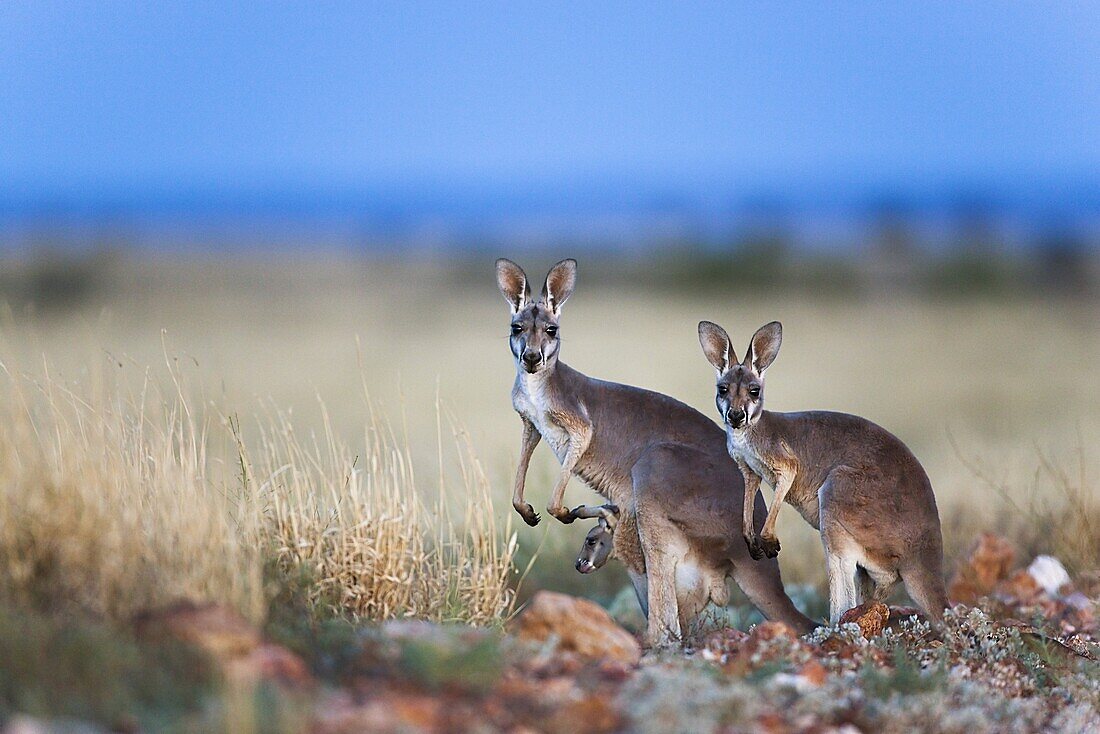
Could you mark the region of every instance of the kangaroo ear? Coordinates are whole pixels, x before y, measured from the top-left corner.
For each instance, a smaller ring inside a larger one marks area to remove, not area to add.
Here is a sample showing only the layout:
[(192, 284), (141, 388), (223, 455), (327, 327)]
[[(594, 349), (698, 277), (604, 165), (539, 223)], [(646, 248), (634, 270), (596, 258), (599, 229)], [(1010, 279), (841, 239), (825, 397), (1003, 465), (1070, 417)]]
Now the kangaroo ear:
[(574, 259), (565, 259), (553, 266), (549, 272), (542, 290), (541, 299), (552, 312), (556, 315), (560, 314), (561, 308), (572, 294), (575, 286), (577, 264)]
[(777, 356), (782, 340), (782, 326), (780, 322), (774, 321), (763, 326), (753, 335), (744, 364), (751, 369), (758, 375), (762, 376)]
[(530, 290), (527, 277), (521, 267), (506, 258), (500, 258), (495, 263), (498, 287), (510, 307), (512, 314), (518, 313), (530, 300)]
[(728, 335), (724, 329), (718, 325), (708, 321), (701, 321), (698, 326), (698, 336), (704, 353), (707, 359), (715, 368), (719, 374), (724, 374), (731, 366), (737, 362)]

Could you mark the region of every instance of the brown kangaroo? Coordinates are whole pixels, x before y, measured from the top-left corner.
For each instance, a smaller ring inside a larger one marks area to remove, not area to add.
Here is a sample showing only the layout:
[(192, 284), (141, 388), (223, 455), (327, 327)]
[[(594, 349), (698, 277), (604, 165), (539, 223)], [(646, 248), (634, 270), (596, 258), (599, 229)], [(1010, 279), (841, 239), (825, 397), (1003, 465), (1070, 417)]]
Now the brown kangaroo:
[[(934, 620), (940, 620), (947, 603), (942, 574), (942, 543), (940, 522), (932, 487), (923, 467), (901, 440), (870, 421), (853, 415), (824, 411), (781, 413), (764, 410), (764, 375), (778, 353), (782, 339), (782, 325), (773, 321), (755, 332), (743, 362), (738, 363), (726, 332), (718, 325), (703, 320), (697, 329), (704, 354), (717, 371), (717, 407), (726, 427), (728, 450), (743, 474), (745, 485), (743, 515), (744, 538), (753, 558), (775, 558), (781, 547), (774, 531), (780, 506), (787, 500), (821, 535), (826, 556), (830, 598), (830, 622), (836, 624), (842, 613), (864, 601), (883, 601), (900, 578), (911, 598)], [(775, 487), (773, 500), (759, 537), (755, 533), (753, 500), (762, 480)]]
[(512, 505), (530, 526), (540, 519), (524, 498), (525, 477), (533, 450), (544, 437), (563, 466), (546, 511), (566, 524), (592, 511), (588, 508), (566, 509), (562, 497), (574, 473), (635, 522), (642, 563), (628, 564), (628, 571), (649, 622), (643, 642), (650, 647), (667, 645), (682, 637), (680, 620), (693, 618), (730, 574), (765, 617), (784, 620), (801, 631), (812, 629), (814, 623), (798, 611), (784, 592), (776, 561), (753, 562), (740, 539), (743, 479), (726, 451), (723, 431), (697, 410), (660, 393), (587, 377), (559, 361), (559, 320), (562, 307), (575, 289), (576, 261), (563, 259), (548, 272), (539, 301), (532, 300), (527, 276), (517, 264), (503, 258), (496, 262), (497, 281), (511, 312), (509, 345), (517, 368), (511, 400), (523, 423), (523, 436)]

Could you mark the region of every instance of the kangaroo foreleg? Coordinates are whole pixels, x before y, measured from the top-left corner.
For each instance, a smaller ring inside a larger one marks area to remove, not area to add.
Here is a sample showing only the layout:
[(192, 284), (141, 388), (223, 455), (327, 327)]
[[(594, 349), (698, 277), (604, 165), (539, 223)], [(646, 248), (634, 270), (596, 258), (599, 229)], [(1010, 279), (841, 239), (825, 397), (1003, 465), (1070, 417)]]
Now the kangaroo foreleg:
[(617, 523), (620, 512), (618, 505), (608, 503), (600, 506), (591, 506), (581, 505), (570, 511), (575, 519), (584, 519), (599, 518), (603, 520), (612, 531)]
[[(743, 536), (751, 554), (758, 542), (755, 527), (755, 517), (754, 510), (756, 497), (759, 490), (760, 478), (745, 462), (739, 460), (737, 463), (744, 479), (743, 526)], [(753, 558), (758, 560), (761, 556), (753, 554)]]
[(537, 525), (540, 518), (531, 505), (524, 500), (525, 481), (531, 457), (541, 438), (540, 434), (532, 422), (523, 416), (523, 431), (520, 457), (514, 484), (513, 501), (513, 506), (528, 525), (533, 526)]
[(564, 494), (569, 481), (580, 459), (587, 449), (592, 437), (592, 430), (590, 425), (585, 424), (581, 426), (572, 426), (567, 452), (562, 462), (562, 469), (558, 482), (553, 491), (547, 511), (560, 521), (567, 524), (573, 522), (577, 516), (570, 510), (563, 506)]
[(793, 483), (794, 475), (787, 473), (777, 473), (776, 478), (774, 497), (763, 526), (757, 544), (757, 551), (750, 546), (750, 554), (755, 558), (759, 558), (756, 551), (767, 557), (772, 558), (777, 556), (780, 550), (780, 544), (775, 532), (776, 521), (780, 510)]

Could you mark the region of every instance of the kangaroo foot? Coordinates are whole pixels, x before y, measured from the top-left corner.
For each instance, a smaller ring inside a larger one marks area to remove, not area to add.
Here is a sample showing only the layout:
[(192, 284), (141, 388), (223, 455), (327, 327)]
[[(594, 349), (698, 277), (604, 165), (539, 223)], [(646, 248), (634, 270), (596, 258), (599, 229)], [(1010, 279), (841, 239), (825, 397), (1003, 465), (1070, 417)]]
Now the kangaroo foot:
[(755, 560), (762, 560), (765, 556), (764, 551), (760, 544), (759, 538), (755, 535), (745, 535), (743, 536), (751, 558)]
[(547, 512), (564, 524), (570, 524), (576, 520), (576, 516), (573, 511), (564, 507), (548, 507)]

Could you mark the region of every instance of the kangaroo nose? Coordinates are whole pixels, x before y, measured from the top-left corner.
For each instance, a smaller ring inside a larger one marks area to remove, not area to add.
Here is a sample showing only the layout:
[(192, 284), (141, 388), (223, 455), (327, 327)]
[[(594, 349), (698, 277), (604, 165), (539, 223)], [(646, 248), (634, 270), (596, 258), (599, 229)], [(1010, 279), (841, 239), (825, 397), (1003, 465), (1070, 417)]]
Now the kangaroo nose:
[(739, 409), (737, 410), (732, 410), (727, 413), (727, 420), (732, 426), (737, 427), (744, 421), (746, 415), (744, 410)]
[(541, 354), (537, 351), (524, 351), (522, 358), (523, 362), (530, 366), (533, 366), (541, 360)]

